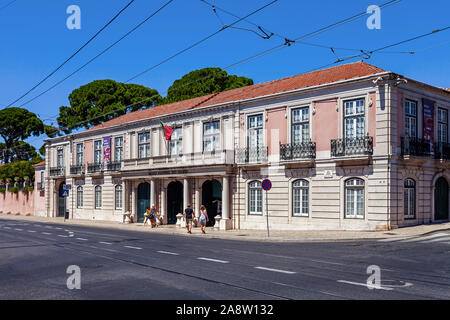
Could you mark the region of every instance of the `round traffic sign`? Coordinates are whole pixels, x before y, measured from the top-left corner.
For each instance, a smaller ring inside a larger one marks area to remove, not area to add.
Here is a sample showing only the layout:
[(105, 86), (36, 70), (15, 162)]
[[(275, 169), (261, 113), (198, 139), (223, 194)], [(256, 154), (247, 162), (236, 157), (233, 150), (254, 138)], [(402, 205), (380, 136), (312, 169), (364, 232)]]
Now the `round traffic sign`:
[(268, 179), (264, 179), (262, 182), (262, 186), (263, 190), (268, 191), (271, 189), (272, 185), (271, 181)]

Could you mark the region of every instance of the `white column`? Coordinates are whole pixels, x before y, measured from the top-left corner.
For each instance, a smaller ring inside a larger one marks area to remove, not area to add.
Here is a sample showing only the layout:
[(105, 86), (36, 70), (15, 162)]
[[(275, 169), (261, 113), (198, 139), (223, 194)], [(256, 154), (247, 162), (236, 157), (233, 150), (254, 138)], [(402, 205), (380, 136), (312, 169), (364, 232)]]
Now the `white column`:
[(184, 210), (190, 202), (189, 197), (189, 191), (188, 193), (189, 187), (189, 183), (187, 178), (185, 178), (183, 182), (183, 213), (184, 211)]
[(131, 193), (131, 212), (134, 217), (134, 220), (137, 221), (136, 201), (136, 194), (135, 187), (135, 183), (133, 180), (131, 183), (130, 181)]
[(231, 229), (232, 225), (231, 224), (232, 222), (230, 218), (229, 211), (230, 196), (229, 191), (229, 177), (227, 176), (223, 176), (222, 183), (222, 218), (220, 221), (220, 229), (222, 230), (226, 230)]
[(199, 181), (197, 181), (195, 185), (195, 208), (194, 208), (196, 216), (197, 215), (199, 215), (200, 207), (200, 190)]
[(164, 181), (162, 181), (161, 195), (160, 210), (161, 218), (164, 224), (167, 224), (166, 205), (166, 200), (167, 202), (166, 195), (166, 189), (164, 186)]
[(128, 204), (128, 185), (128, 181), (124, 180), (123, 180), (122, 184), (123, 188), (122, 192), (122, 214), (125, 214), (126, 210), (127, 212)]
[(150, 182), (150, 205), (155, 205), (156, 207), (156, 194), (155, 185), (155, 181), (153, 178)]

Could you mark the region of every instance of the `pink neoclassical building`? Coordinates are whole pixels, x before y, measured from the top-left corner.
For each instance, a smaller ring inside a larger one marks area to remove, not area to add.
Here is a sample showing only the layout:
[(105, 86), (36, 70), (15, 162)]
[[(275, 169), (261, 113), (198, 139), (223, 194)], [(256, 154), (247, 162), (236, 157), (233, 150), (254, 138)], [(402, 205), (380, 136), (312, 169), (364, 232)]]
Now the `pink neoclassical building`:
[[(210, 222), (219, 224), (222, 229), (266, 228), (266, 214), (272, 229), (341, 229), (382, 230), (449, 219), (450, 146), (448, 142), (448, 110), (450, 106), (450, 91), (420, 82), (363, 62), (357, 62), (327, 69), (129, 113), (83, 132), (47, 140), (45, 178), (45, 215), (58, 216), (67, 211), (72, 219), (97, 219), (122, 221), (125, 214), (130, 214), (137, 221), (141, 221), (146, 207), (155, 204), (167, 225), (177, 223), (177, 216), (189, 203), (198, 214), (200, 205), (205, 205), (210, 217), (222, 217)], [(174, 132), (170, 141), (165, 141), (160, 121), (172, 127)], [(261, 181), (266, 178), (270, 178), (274, 187), (267, 193), (261, 189)], [(61, 197), (64, 185), (70, 185), (69, 197)], [(268, 213), (265, 205), (268, 196)]]

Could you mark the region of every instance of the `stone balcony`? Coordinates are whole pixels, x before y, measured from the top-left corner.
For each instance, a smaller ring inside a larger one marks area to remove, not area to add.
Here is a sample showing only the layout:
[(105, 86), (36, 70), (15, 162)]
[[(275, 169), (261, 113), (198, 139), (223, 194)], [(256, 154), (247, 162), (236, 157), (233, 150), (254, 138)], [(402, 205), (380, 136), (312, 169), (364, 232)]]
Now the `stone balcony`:
[(129, 159), (123, 160), (123, 164), (122, 171), (131, 170), (166, 168), (181, 167), (213, 165), (230, 165), (234, 164), (234, 154), (233, 150), (221, 150), (217, 151), (207, 152), (190, 153), (175, 155), (165, 155), (142, 158)]

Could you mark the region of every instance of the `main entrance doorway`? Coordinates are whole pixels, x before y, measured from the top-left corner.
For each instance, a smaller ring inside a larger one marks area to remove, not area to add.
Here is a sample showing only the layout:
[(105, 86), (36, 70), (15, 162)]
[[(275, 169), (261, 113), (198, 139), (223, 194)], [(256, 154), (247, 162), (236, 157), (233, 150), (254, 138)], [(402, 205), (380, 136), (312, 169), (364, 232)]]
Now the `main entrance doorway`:
[(206, 208), (209, 220), (206, 226), (212, 226), (216, 223), (214, 218), (217, 214), (221, 215), (222, 209), (222, 186), (217, 180), (213, 179), (212, 180), (208, 180), (203, 183), (202, 188), (202, 199), (201, 204), (203, 204)]
[(66, 206), (66, 197), (64, 197), (62, 196), (64, 189), (65, 182), (61, 182), (59, 186), (58, 195), (58, 212), (57, 216), (59, 217), (63, 217), (65, 216)]
[(184, 212), (183, 203), (183, 184), (178, 181), (174, 181), (169, 183), (167, 190), (167, 224), (176, 224), (177, 220), (176, 215)]
[(449, 199), (448, 195), (449, 191), (449, 187), (448, 183), (444, 177), (441, 177), (436, 181), (435, 186), (434, 202), (435, 204), (435, 220), (444, 220), (449, 218)]
[(147, 207), (150, 207), (150, 184), (146, 182), (138, 184), (137, 197), (137, 216), (138, 222), (143, 222), (144, 220), (144, 215)]

